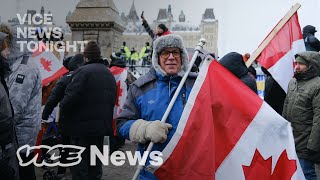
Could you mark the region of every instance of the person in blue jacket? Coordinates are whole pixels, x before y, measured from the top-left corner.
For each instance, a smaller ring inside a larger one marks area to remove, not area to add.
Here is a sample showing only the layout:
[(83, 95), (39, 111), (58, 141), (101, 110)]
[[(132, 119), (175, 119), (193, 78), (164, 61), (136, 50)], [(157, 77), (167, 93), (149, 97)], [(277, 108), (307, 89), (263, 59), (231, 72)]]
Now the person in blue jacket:
[[(166, 146), (175, 132), (185, 105), (196, 78), (195, 75), (189, 75), (165, 123), (160, 122), (179, 84), (189, 65), (187, 49), (184, 47), (182, 38), (177, 35), (170, 34), (165, 36), (159, 37), (154, 43), (152, 61), (152, 67), (148, 73), (142, 76), (132, 84), (129, 90), (126, 102), (121, 113), (117, 119), (118, 134), (124, 138), (139, 143), (138, 149), (142, 155), (148, 144), (151, 141), (155, 143), (152, 151), (162, 151)], [(158, 179), (155, 175), (145, 169), (141, 171), (139, 178), (142, 179)], [(147, 159), (146, 168), (150, 161)]]

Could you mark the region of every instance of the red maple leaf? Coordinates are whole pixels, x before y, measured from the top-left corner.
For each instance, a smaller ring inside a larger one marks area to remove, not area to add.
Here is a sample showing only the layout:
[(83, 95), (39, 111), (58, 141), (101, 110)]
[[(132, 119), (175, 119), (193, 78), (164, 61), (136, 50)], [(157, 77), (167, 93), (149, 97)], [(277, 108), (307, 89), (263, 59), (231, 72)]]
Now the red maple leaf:
[(122, 96), (122, 90), (120, 85), (120, 81), (118, 81), (116, 85), (117, 89), (117, 95), (116, 106), (120, 106), (119, 99), (120, 101), (120, 96)]
[(272, 174), (272, 157), (270, 157), (265, 160), (261, 155), (257, 149), (256, 150), (253, 159), (250, 166), (244, 166), (243, 164), (243, 169), (246, 179), (247, 180), (257, 180), (255, 179), (264, 180), (290, 180), (293, 174), (296, 172), (297, 168), (296, 164), (296, 160), (289, 160), (287, 154), (286, 150), (283, 151), (280, 156)]
[(40, 62), (45, 70), (49, 72), (52, 71), (50, 67), (52, 65), (51, 60), (46, 60), (45, 58), (41, 58), (40, 61)]

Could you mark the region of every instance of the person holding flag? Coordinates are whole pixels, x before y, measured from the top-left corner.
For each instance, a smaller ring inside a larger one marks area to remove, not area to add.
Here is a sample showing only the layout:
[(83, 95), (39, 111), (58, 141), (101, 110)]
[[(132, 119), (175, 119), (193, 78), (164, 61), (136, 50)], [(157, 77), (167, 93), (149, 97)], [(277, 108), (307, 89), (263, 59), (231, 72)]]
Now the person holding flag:
[[(172, 34), (160, 37), (154, 42), (152, 61), (152, 67), (148, 73), (137, 80), (130, 87), (126, 101), (122, 111), (117, 119), (118, 130), (118, 134), (124, 138), (139, 143), (138, 149), (142, 155), (144, 149), (148, 146), (148, 142), (153, 141), (155, 144), (152, 150), (162, 151), (166, 146), (175, 132), (181, 115), (190, 93), (196, 78), (189, 76), (186, 81), (171, 111), (165, 124), (159, 121), (162, 117), (170, 101), (189, 65), (188, 60), (188, 53), (184, 46), (182, 38), (180, 36)], [(156, 179), (158, 178), (147, 170), (143, 170), (140, 174), (140, 179)], [(146, 164), (149, 165), (149, 157)]]
[(320, 53), (311, 51), (307, 52), (303, 52), (296, 54), (294, 78), (289, 82), (288, 91), (285, 101), (283, 111), (283, 117), (288, 120), (291, 124), (295, 141), (296, 150), (302, 169), (307, 180), (313, 180), (317, 179), (315, 171), (315, 163), (320, 162), (320, 86), (320, 79), (319, 75), (320, 69)]

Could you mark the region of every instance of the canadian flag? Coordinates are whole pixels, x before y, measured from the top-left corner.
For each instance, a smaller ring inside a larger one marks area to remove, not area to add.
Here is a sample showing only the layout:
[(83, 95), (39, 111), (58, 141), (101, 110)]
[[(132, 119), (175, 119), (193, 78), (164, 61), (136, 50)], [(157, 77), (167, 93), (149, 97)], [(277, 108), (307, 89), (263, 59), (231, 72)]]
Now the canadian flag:
[[(117, 91), (116, 103), (114, 108), (113, 119), (113, 124), (114, 130), (116, 130), (115, 126), (116, 126), (115, 120), (117, 116), (121, 113), (123, 105), (124, 105), (127, 95), (127, 86), (126, 81), (128, 72), (126, 68), (116, 67), (118, 66), (112, 66), (110, 69), (111, 73), (113, 74), (116, 81)], [(116, 136), (116, 131), (114, 133)]]
[(227, 70), (215, 61), (205, 61), (202, 66), (198, 77), (191, 92), (177, 128), (176, 132), (164, 150), (162, 151), (164, 163), (159, 167), (149, 165), (147, 169), (154, 171), (155, 175), (160, 179), (172, 180), (199, 179), (204, 180), (208, 179), (227, 180), (243, 179), (252, 180), (296, 180), (304, 178), (295, 150), (294, 140), (290, 123), (279, 115), (266, 103), (237, 78)]
[(288, 87), (289, 81), (293, 78), (294, 72), (294, 55), (298, 53), (306, 50), (305, 47), (297, 12), (284, 24), (284, 25), (276, 35), (272, 39), (264, 49), (261, 53), (257, 60), (262, 66), (266, 68), (286, 93)]
[(42, 79), (42, 85), (44, 86), (53, 81), (57, 79), (63, 75), (68, 72), (68, 71), (53, 53), (45, 50), (41, 51), (38, 50), (33, 53), (32, 56), (33, 57), (35, 62), (40, 70), (41, 75)]

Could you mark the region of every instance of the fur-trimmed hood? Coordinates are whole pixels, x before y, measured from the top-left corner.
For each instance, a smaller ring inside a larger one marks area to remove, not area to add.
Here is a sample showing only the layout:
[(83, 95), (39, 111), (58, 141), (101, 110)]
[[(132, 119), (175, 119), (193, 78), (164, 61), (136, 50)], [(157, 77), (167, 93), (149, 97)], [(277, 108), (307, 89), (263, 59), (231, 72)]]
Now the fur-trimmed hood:
[(182, 66), (180, 70), (177, 75), (182, 77), (185, 73), (187, 70), (189, 66), (189, 62), (188, 55), (186, 48), (184, 46), (182, 38), (180, 36), (172, 34), (167, 35), (163, 36), (157, 38), (154, 42), (153, 47), (152, 61), (152, 65), (156, 71), (158, 73), (164, 76), (168, 76), (168, 74), (164, 71), (162, 69), (159, 64), (159, 53), (165, 48), (173, 48), (171, 47), (179, 48), (181, 51), (181, 56)]

